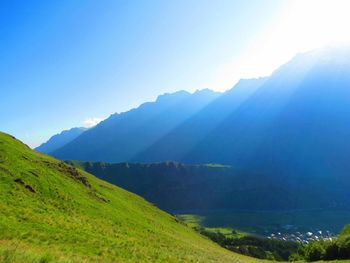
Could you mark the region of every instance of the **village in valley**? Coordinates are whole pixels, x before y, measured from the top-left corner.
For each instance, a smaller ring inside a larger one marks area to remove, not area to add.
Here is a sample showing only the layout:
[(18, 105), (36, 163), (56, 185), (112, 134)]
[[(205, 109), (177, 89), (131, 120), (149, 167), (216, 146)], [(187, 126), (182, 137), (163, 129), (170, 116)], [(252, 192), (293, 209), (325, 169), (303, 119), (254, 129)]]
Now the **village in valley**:
[(283, 241), (290, 241), (299, 242), (305, 244), (306, 244), (312, 241), (330, 240), (334, 239), (336, 235), (332, 232), (328, 230), (311, 229), (307, 231), (302, 231), (300, 230), (296, 227), (292, 225), (284, 225), (281, 229), (275, 232), (276, 231), (271, 231), (265, 230), (263, 235), (270, 239), (275, 239)]

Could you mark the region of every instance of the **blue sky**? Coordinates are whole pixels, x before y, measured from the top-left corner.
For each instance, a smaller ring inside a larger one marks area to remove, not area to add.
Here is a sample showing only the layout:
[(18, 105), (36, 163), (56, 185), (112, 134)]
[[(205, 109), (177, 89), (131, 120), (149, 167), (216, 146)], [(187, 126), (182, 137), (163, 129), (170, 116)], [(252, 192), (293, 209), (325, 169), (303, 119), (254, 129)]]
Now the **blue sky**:
[[(269, 54), (264, 48), (276, 53), (276, 49), (270, 44), (272, 38), (264, 39), (265, 35), (278, 35), (278, 27), (291, 1), (259, 0), (242, 1), (226, 0), (211, 1), (201, 0), (134, 1), (124, 0), (86, 1), (81, 0), (43, 1), (9, 1), (5, 0), (0, 2), (0, 130), (10, 133), (32, 146), (36, 146), (54, 134), (68, 128), (82, 126), (92, 118), (106, 118), (112, 113), (124, 111), (136, 106), (143, 102), (154, 100), (157, 95), (182, 89), (190, 91), (207, 88), (223, 91), (232, 87), (239, 78), (266, 74), (301, 48), (284, 49), (269, 66), (263, 63), (268, 60), (259, 54)], [(260, 53), (255, 53), (257, 44), (262, 49)], [(291, 17), (287, 25), (296, 18)]]

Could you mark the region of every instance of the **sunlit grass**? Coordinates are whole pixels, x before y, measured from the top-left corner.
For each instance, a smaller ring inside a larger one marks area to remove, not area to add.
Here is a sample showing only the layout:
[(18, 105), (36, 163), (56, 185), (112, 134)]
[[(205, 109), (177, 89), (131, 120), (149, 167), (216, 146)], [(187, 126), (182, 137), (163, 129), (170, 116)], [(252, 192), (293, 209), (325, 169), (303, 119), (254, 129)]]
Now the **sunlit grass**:
[(111, 262), (255, 262), (256, 260), (233, 253), (220, 247), (206, 238), (200, 235), (168, 214), (158, 209), (141, 198), (124, 190), (100, 180), (87, 173), (75, 169), (62, 162), (34, 152), (27, 147), (10, 137), (0, 133), (0, 262), (102, 262), (106, 263)]

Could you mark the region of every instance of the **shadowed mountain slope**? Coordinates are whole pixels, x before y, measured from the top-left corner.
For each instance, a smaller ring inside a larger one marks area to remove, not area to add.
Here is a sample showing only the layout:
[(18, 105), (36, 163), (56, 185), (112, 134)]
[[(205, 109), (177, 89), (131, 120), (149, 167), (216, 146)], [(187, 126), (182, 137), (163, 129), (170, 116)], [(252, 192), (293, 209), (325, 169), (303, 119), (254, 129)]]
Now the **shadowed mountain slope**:
[(215, 100), (201, 110), (173, 129), (144, 151), (136, 155), (132, 159), (132, 161), (150, 162), (154, 162), (172, 160), (183, 160), (190, 151), (198, 144), (202, 141), (233, 112), (243, 104), (266, 80), (266, 78), (261, 78), (259, 79), (254, 79), (240, 80), (238, 84), (236, 84), (234, 88), (224, 93)]
[(182, 161), (200, 163), (213, 162), (226, 163), (247, 169), (263, 171), (285, 177), (306, 176), (314, 178), (325, 176), (335, 176), (335, 180), (341, 180), (346, 178), (350, 170), (348, 159), (350, 152), (350, 143), (348, 139), (350, 132), (350, 123), (348, 119), (350, 112), (350, 53), (348, 49), (335, 50), (321, 50), (299, 55), (278, 70), (244, 103), (184, 157)]
[(80, 136), (60, 149), (53, 152), (53, 155), (61, 159), (79, 160), (110, 161), (114, 162), (119, 161), (129, 160), (138, 153), (143, 151), (188, 118), (203, 108), (212, 101), (219, 96), (219, 94), (209, 90), (198, 91), (193, 94), (183, 91), (171, 94), (166, 94), (161, 96), (154, 102), (142, 104), (140, 107), (121, 114), (115, 114)]
[(175, 213), (182, 213), (188, 211), (222, 211), (245, 210), (286, 210), (309, 209), (349, 209), (350, 199), (348, 192), (350, 179), (340, 181), (331, 177), (321, 177), (316, 180), (312, 178), (303, 178), (302, 180), (298, 177), (292, 178), (287, 181), (278, 174), (272, 175), (261, 172), (254, 172), (239, 170), (231, 166), (213, 165), (188, 165), (171, 162), (147, 164), (133, 163), (123, 163), (111, 164), (107, 163), (73, 162), (73, 164), (102, 179), (142, 196), (162, 209)]

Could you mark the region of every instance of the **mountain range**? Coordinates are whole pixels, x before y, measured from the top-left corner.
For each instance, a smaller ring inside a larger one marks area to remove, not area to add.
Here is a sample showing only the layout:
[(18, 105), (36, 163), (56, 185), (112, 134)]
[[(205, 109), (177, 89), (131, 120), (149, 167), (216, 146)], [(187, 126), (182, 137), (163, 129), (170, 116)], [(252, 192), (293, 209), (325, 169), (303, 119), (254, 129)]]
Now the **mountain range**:
[[(155, 162), (171, 160), (189, 163), (207, 163), (211, 162), (243, 166), (247, 163), (257, 165), (283, 167), (287, 164), (294, 167), (303, 166), (301, 159), (318, 159), (324, 163), (329, 162), (332, 156), (332, 149), (342, 149), (343, 157), (347, 148), (341, 137), (347, 134), (349, 127), (346, 120), (349, 109), (349, 67), (350, 62), (348, 49), (325, 49), (297, 55), (294, 59), (282, 66), (267, 78), (242, 80), (232, 89), (221, 94), (207, 90), (197, 91), (193, 95), (184, 91), (160, 96), (155, 102), (146, 103), (135, 109), (119, 114), (113, 115), (95, 127), (81, 134), (57, 149), (45, 151), (61, 159), (70, 159), (86, 161), (96, 161), (117, 162), (128, 161)], [(312, 171), (323, 171), (325, 167), (310, 166)]]
[[(147, 102), (136, 108), (126, 112), (114, 114), (87, 132), (81, 132), (77, 137), (75, 132), (79, 128), (74, 128), (70, 131), (65, 131), (58, 135), (53, 136), (49, 141), (35, 149), (42, 152), (46, 144), (52, 144), (51, 149), (45, 149), (45, 153), (50, 154), (62, 159), (117, 162), (140, 159), (142, 155), (164, 137), (182, 132), (177, 136), (189, 137), (188, 143), (180, 145), (184, 148), (181, 152), (191, 149), (191, 142), (193, 146), (197, 142), (209, 131), (214, 129), (219, 123), (225, 119), (230, 112), (236, 108), (252, 94), (267, 78), (259, 78), (261, 79), (242, 80), (231, 90), (223, 94), (206, 89), (191, 94), (185, 91), (181, 91), (169, 94), (160, 95), (155, 102)], [(65, 135), (70, 133), (74, 131), (73, 136), (69, 137)], [(172, 154), (175, 154), (176, 148), (172, 148)], [(57, 142), (60, 137), (64, 144)], [(190, 126), (182, 129), (182, 125)]]
[[(287, 198), (288, 189), (297, 193), (303, 191), (315, 200), (321, 195), (334, 196), (336, 190), (335, 206), (342, 206), (350, 201), (346, 189), (350, 188), (348, 155), (350, 157), (350, 123), (348, 119), (350, 112), (350, 48), (324, 48), (297, 55), (266, 78), (242, 80), (230, 90), (220, 94), (209, 90), (197, 91), (193, 95), (183, 91), (161, 96), (154, 102), (144, 104), (137, 108), (121, 114), (115, 114), (95, 127), (85, 132), (67, 144), (49, 154), (63, 160), (78, 160), (82, 161), (151, 163), (162, 162), (170, 160), (187, 164), (196, 164), (217, 163), (231, 166), (247, 174), (255, 176), (251, 179), (251, 189), (262, 194), (272, 190), (275, 194), (273, 200), (277, 200), (282, 195)], [(263, 191), (265, 182), (274, 182)], [(255, 182), (263, 182), (261, 187), (255, 188)], [(279, 208), (278, 202), (269, 202)], [(330, 197), (327, 206), (334, 201)]]
[(156, 142), (160, 138), (164, 136), (191, 116), (202, 109), (212, 101), (216, 99), (220, 94), (209, 90), (202, 90), (191, 94), (185, 91), (181, 91), (171, 94), (166, 94), (159, 96), (155, 102), (142, 104), (139, 108), (123, 113), (113, 115), (93, 128), (85, 132), (78, 137), (61, 148), (50, 153), (54, 156), (61, 159), (80, 160), (109, 161), (113, 162), (132, 159), (136, 154), (144, 151)]

